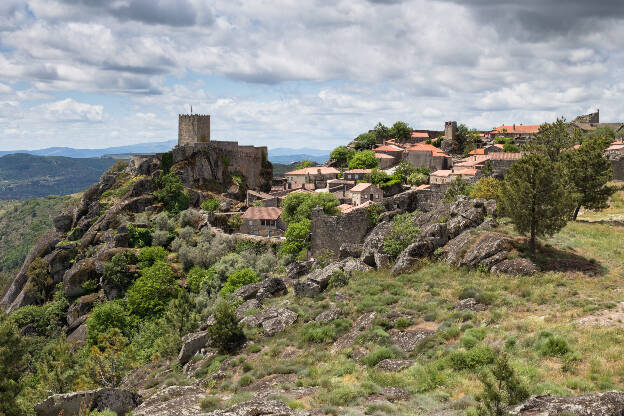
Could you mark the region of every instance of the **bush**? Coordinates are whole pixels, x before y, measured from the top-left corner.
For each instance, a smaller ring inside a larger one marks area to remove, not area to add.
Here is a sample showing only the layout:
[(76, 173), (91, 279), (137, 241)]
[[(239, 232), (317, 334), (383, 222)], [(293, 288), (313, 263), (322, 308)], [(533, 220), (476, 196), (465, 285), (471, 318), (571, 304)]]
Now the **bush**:
[(403, 330), (411, 326), (412, 322), (410, 318), (402, 317), (401, 317), (397, 319), (394, 326), (398, 329), (401, 330)]
[(151, 229), (148, 228), (136, 227), (132, 224), (128, 224), (127, 228), (129, 236), (129, 247), (139, 248), (148, 247), (152, 245), (152, 238)]
[(37, 303), (44, 303), (47, 299), (53, 287), (53, 281), (52, 277), (48, 272), (48, 264), (41, 258), (37, 256), (28, 267), (26, 273), (28, 280), (25, 290), (28, 297), (32, 298)]
[(155, 262), (160, 261), (164, 261), (169, 253), (161, 246), (153, 246), (151, 247), (145, 247), (140, 250), (137, 257), (137, 264), (140, 269), (144, 269), (152, 266)]
[(120, 301), (112, 301), (96, 305), (87, 320), (87, 336), (86, 340), (89, 345), (96, 345), (99, 336), (106, 333), (112, 328), (117, 328), (123, 334), (127, 336), (131, 333), (131, 322), (127, 314), (125, 304)]
[(194, 228), (190, 227), (191, 226), (187, 226), (183, 228), (182, 228), (179, 233), (179, 239), (191, 246), (195, 246), (196, 245)]
[(175, 220), (169, 217), (165, 212), (161, 212), (156, 216), (154, 217), (153, 222), (155, 226), (158, 230), (171, 232), (175, 230), (176, 226)]
[(280, 253), (283, 255), (289, 255), (296, 256), (308, 247), (308, 242), (311, 226), (310, 220), (306, 218), (299, 221), (289, 223), (288, 227), (285, 234), (285, 239), (280, 248)]
[(494, 177), (483, 177), (473, 185), (470, 191), (470, 198), (483, 198), (487, 200), (493, 199), (498, 201), (500, 198), (502, 190), (502, 182)]
[(465, 370), (473, 370), (489, 364), (493, 363), (495, 358), (494, 353), (489, 346), (477, 346), (467, 351), (456, 351), (450, 354), (449, 357), (450, 363), (452, 368), (458, 371)]
[(541, 355), (546, 356), (551, 356), (553, 357), (558, 356), (560, 357), (572, 351), (567, 341), (562, 337), (551, 334), (547, 332), (542, 332), (539, 336), (536, 344), (539, 351)]
[(213, 313), (215, 320), (215, 324), (207, 328), (207, 332), (208, 336), (212, 341), (214, 347), (218, 348), (221, 353), (230, 353), (236, 351), (246, 340), (244, 333), (238, 322), (234, 306), (229, 302), (225, 300), (219, 300), (216, 304)]
[(242, 218), (239, 214), (235, 214), (231, 216), (230, 216), (227, 222), (228, 226), (235, 231), (236, 231), (242, 226), (243, 222)]
[(110, 262), (105, 264), (103, 271), (103, 276), (105, 277), (106, 281), (112, 284), (112, 286), (123, 291), (138, 277), (138, 274), (129, 271), (129, 266), (137, 263), (137, 255), (131, 250), (127, 250), (113, 256)]
[(395, 348), (382, 347), (373, 351), (361, 359), (361, 362), (365, 364), (370, 367), (373, 367), (383, 360), (388, 359), (395, 358), (400, 356), (400, 352)]
[(171, 242), (174, 238), (174, 234), (168, 231), (159, 230), (155, 230), (152, 234), (152, 246), (158, 246), (167, 247)]
[(190, 208), (180, 212), (179, 219), (179, 225), (182, 227), (192, 227), (193, 229), (199, 226), (202, 222), (204, 218), (202, 214), (198, 210)]
[(11, 316), (12, 320), (20, 328), (28, 327), (33, 331), (35, 335), (46, 337), (54, 337), (60, 332), (66, 313), (69, 303), (62, 288), (62, 283), (59, 283), (53, 296), (53, 301), (40, 306), (30, 305), (23, 306), (15, 311)]
[(2, 310), (0, 310), (0, 375), (0, 414), (7, 416), (18, 416), (24, 414), (18, 405), (16, 400), (24, 386), (21, 382), (26, 366), (26, 349), (22, 338), (8, 315)]
[(208, 198), (201, 203), (201, 209), (210, 212), (215, 212), (220, 208), (220, 204), (216, 199), (212, 198)]
[(242, 375), (238, 381), (238, 385), (241, 387), (246, 387), (250, 385), (253, 381), (253, 377), (251, 375), (248, 374)]
[(249, 268), (243, 268), (245, 269), (238, 270), (228, 275), (227, 279), (220, 292), (222, 296), (232, 293), (242, 286), (253, 283), (258, 281), (258, 275), (253, 269)]
[(202, 288), (208, 280), (215, 279), (214, 272), (209, 269), (205, 269), (199, 266), (194, 266), (187, 275), (186, 280), (186, 286), (191, 292), (195, 293), (199, 293)]
[(356, 153), (351, 159), (348, 164), (349, 169), (370, 169), (378, 167), (378, 160), (376, 159), (375, 152), (371, 150), (364, 150)]
[(221, 409), (223, 406), (222, 400), (217, 396), (210, 396), (203, 398), (200, 402), (200, 408), (205, 412), (211, 412), (215, 410)]
[(411, 213), (406, 213), (395, 216), (392, 221), (390, 234), (385, 238), (383, 246), (385, 253), (394, 259), (412, 243), (413, 243), (420, 231), (418, 227), (414, 223), (415, 217), (420, 213), (416, 212)]
[(329, 288), (333, 288), (342, 287), (347, 285), (349, 281), (349, 277), (347, 273), (346, 273), (342, 270), (338, 269), (333, 271), (330, 277), (328, 285)]
[(484, 387), (482, 392), (475, 397), (479, 403), (477, 410), (477, 415), (482, 416), (497, 416), (507, 414), (506, 408), (511, 405), (515, 405), (525, 400), (529, 397), (529, 391), (515, 374), (513, 368), (509, 365), (507, 355), (503, 354), (496, 358), (495, 366), (491, 370), (491, 375), (484, 372), (479, 378)]
[(327, 343), (334, 342), (337, 338), (335, 327), (332, 325), (323, 325), (317, 322), (309, 322), (302, 327), (300, 331), (300, 338), (307, 342), (320, 343)]
[(451, 183), (445, 194), (444, 202), (452, 202), (456, 200), (459, 195), (469, 196), (471, 190), (471, 186), (467, 182), (463, 180), (458, 176), (456, 180)]
[(378, 222), (380, 217), (384, 210), (382, 206), (378, 204), (372, 204), (366, 208), (366, 213), (368, 222), (370, 226), (374, 227)]
[(162, 202), (166, 210), (172, 214), (176, 214), (188, 208), (190, 199), (188, 192), (184, 188), (179, 178), (175, 172), (170, 172), (165, 174), (156, 182), (159, 189), (154, 192), (154, 196), (158, 201)]
[(142, 270), (142, 274), (127, 291), (128, 308), (131, 314), (143, 317), (154, 315), (159, 315), (164, 311), (176, 288), (176, 283), (173, 278), (173, 272), (170, 266), (166, 263), (162, 261), (156, 261), (152, 266)]

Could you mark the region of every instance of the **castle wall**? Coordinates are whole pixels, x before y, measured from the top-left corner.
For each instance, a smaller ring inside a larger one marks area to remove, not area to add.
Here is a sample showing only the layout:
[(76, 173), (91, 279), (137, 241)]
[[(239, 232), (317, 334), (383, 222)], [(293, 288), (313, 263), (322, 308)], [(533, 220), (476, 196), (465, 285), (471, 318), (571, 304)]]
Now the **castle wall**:
[(366, 213), (366, 209), (356, 209), (346, 214), (338, 216), (326, 216), (321, 208), (317, 208), (312, 211), (311, 218), (311, 252), (313, 256), (321, 255), (323, 250), (331, 250), (336, 258), (339, 254), (341, 245), (345, 243), (356, 244), (361, 244), (370, 227)]
[(195, 114), (191, 115), (179, 114), (179, 121), (178, 145), (181, 146), (198, 143), (205, 143), (210, 141), (210, 115), (197, 115)]

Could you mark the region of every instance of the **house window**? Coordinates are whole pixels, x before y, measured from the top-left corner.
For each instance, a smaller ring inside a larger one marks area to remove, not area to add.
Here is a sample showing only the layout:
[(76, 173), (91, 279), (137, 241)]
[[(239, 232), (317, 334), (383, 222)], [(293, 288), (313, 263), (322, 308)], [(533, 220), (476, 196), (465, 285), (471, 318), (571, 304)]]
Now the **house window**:
[(271, 237), (273, 236), (273, 232), (271, 231), (269, 231), (268, 236)]
[(374, 200), (374, 194), (370, 194), (370, 200)]

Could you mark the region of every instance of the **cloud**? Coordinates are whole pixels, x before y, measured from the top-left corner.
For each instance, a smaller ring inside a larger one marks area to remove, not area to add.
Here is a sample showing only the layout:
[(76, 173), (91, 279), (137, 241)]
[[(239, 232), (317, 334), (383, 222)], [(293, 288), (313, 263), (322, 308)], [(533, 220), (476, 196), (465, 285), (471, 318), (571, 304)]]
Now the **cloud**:
[(42, 116), (49, 121), (58, 122), (101, 122), (104, 118), (103, 105), (94, 105), (78, 102), (70, 98), (68, 98), (63, 100), (44, 104), (34, 109), (42, 112)]

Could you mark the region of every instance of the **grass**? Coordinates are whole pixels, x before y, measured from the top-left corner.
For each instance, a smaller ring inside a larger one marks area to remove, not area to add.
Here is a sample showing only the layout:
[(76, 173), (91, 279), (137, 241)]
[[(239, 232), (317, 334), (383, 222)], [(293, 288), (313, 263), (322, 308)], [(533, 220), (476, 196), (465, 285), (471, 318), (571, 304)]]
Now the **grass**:
[[(534, 395), (547, 393), (569, 395), (624, 388), (624, 323), (613, 322), (611, 326), (583, 326), (578, 320), (585, 316), (611, 311), (623, 298), (618, 290), (624, 271), (623, 227), (576, 222), (571, 224), (554, 237), (541, 240), (544, 256), (556, 256), (561, 265), (580, 259), (599, 267), (599, 272), (566, 270), (552, 270), (529, 277), (500, 276), (479, 271), (454, 268), (442, 263), (424, 262), (419, 269), (399, 276), (392, 276), (386, 271), (356, 273), (343, 288), (331, 288), (316, 299), (287, 297), (267, 300), (267, 306), (278, 305), (287, 300), (300, 317), (296, 324), (280, 335), (268, 339), (252, 332), (253, 356), (247, 355), (248, 368), (238, 368), (230, 378), (218, 383), (215, 388), (223, 392), (234, 392), (237, 386), (246, 383), (245, 374), (252, 375), (258, 384), (272, 379), (284, 389), (286, 397), (295, 386), (312, 389), (306, 397), (296, 397), (297, 407), (325, 409), (329, 414), (423, 414), (443, 407), (461, 414), (474, 403), (472, 397), (482, 389), (477, 377), (478, 372), (492, 363), (495, 355), (503, 351), (510, 354), (513, 367)], [(437, 332), (413, 352), (405, 353), (395, 350), (390, 341), (390, 333), (408, 328), (438, 328)], [(359, 334), (354, 345), (342, 352), (330, 353), (328, 344), (341, 336), (360, 315), (373, 311), (378, 314), (373, 326)], [(384, 387), (399, 387), (414, 395), (410, 401), (393, 403), (391, 407), (374, 405), (366, 399)], [(396, 373), (381, 371), (374, 367), (380, 360), (400, 356), (414, 361), (415, 365)], [(312, 322), (317, 314), (331, 306), (339, 307), (343, 312), (342, 319), (326, 324)], [(471, 296), (490, 307), (479, 312), (454, 310), (454, 303)], [(513, 235), (510, 225), (502, 225), (502, 230)], [(297, 353), (286, 354), (294, 346)]]

